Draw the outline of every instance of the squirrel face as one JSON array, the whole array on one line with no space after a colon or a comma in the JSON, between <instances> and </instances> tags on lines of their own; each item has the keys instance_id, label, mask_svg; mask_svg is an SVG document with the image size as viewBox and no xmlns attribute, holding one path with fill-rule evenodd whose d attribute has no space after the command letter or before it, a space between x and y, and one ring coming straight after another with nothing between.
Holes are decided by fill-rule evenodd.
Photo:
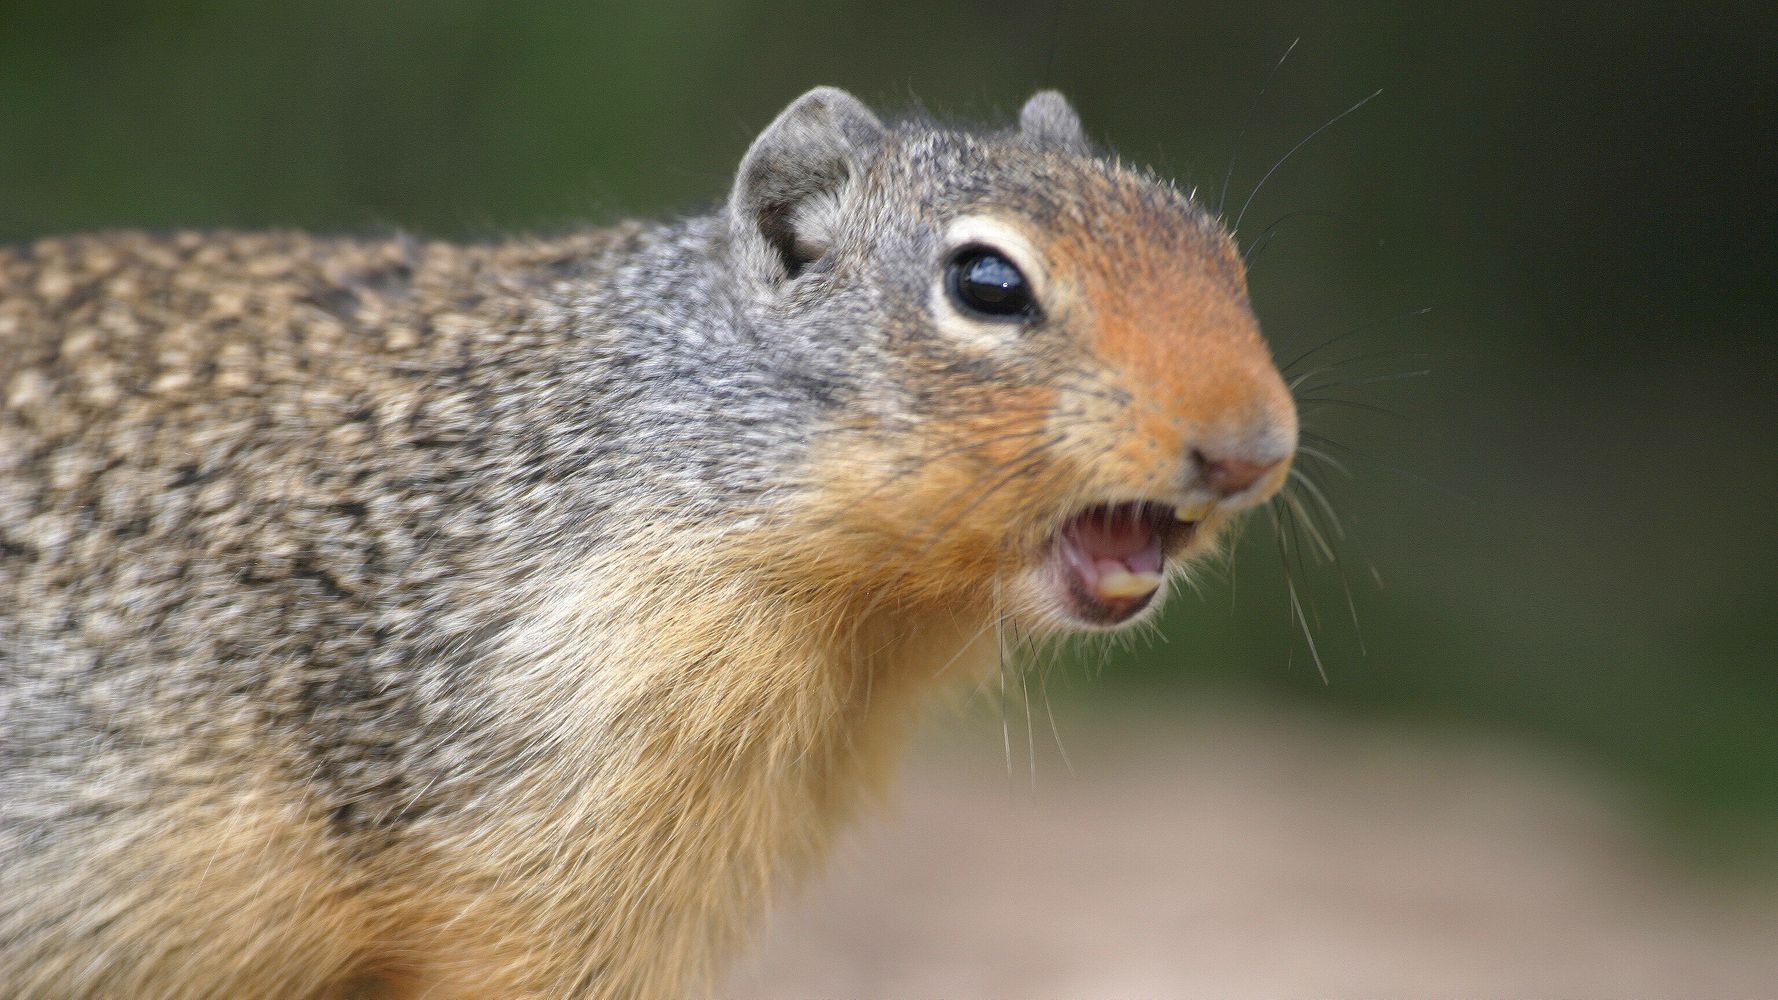
<instances>
[{"instance_id":1,"label":"squirrel face","mask_svg":"<svg viewBox=\"0 0 1778 1000\"><path fill-rule=\"evenodd\" d=\"M759 305L755 325L804 331L786 341L824 345L798 358L810 373L848 388L830 423L812 434L808 476L812 565L832 567L845 585L984 609L1031 630L1114 628L1136 621L1158 605L1168 573L1208 548L1235 514L1270 499L1286 480L1297 437L1296 410L1250 310L1240 255L1222 226L1188 198L1152 175L1094 155L1070 106L1052 91L1031 98L1012 132L977 137L916 124L886 127L849 94L823 87L796 101L752 146L729 205L735 258Z\"/></svg>"}]
</instances>

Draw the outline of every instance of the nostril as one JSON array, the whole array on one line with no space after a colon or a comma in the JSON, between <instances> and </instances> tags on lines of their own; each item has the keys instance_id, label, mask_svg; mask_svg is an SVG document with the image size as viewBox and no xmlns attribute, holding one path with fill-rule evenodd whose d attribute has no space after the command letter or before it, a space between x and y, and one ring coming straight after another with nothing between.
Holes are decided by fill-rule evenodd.
<instances>
[{"instance_id":1,"label":"nostril","mask_svg":"<svg viewBox=\"0 0 1778 1000\"><path fill-rule=\"evenodd\" d=\"M1191 453L1202 481L1207 488L1223 497L1232 496L1250 487L1278 464L1277 460L1266 462L1255 462L1233 457L1212 458L1195 448Z\"/></svg>"}]
</instances>

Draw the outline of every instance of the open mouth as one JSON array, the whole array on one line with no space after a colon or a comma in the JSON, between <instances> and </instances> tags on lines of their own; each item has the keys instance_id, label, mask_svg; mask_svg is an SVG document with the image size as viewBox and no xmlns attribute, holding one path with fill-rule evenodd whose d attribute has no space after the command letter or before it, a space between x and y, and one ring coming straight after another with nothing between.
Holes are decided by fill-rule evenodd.
<instances>
[{"instance_id":1,"label":"open mouth","mask_svg":"<svg viewBox=\"0 0 1778 1000\"><path fill-rule=\"evenodd\" d=\"M1139 501L1093 505L1068 519L1054 538L1050 559L1064 609L1081 624L1091 627L1113 627L1131 620L1152 602L1164 583L1167 559L1177 556L1195 534L1203 511L1184 511L1164 503Z\"/></svg>"}]
</instances>

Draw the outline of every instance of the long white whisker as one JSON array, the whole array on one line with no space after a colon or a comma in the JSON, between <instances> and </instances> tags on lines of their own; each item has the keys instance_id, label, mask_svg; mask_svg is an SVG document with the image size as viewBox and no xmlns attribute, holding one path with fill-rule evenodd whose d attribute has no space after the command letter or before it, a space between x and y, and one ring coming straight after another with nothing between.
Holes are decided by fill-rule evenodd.
<instances>
[{"instance_id":1,"label":"long white whisker","mask_svg":"<svg viewBox=\"0 0 1778 1000\"><path fill-rule=\"evenodd\" d=\"M1292 156L1320 134L1361 108L1383 92L1381 87L1325 123L1300 141L1287 152L1266 172L1245 201L1230 230L1237 232L1248 208L1261 189L1273 174Z\"/></svg>"},{"instance_id":2,"label":"long white whisker","mask_svg":"<svg viewBox=\"0 0 1778 1000\"><path fill-rule=\"evenodd\" d=\"M1271 68L1251 104L1241 128L1231 145L1231 155L1226 170L1215 213L1218 219L1222 218L1225 205L1239 153L1240 144L1244 139L1253 121L1259 102L1267 91L1277 73L1301 40L1299 36L1293 39L1285 51Z\"/></svg>"},{"instance_id":3,"label":"long white whisker","mask_svg":"<svg viewBox=\"0 0 1778 1000\"><path fill-rule=\"evenodd\" d=\"M1038 674L1040 690L1054 741L1059 754L1070 776L1075 773L1071 760L1063 744L1053 710L1053 702L1047 692L1047 671L1040 669Z\"/></svg>"},{"instance_id":4,"label":"long white whisker","mask_svg":"<svg viewBox=\"0 0 1778 1000\"><path fill-rule=\"evenodd\" d=\"M1343 524L1323 491L1307 474L1293 467L1288 474L1291 480L1300 484L1318 504L1321 510L1325 513L1336 538L1344 539L1346 534Z\"/></svg>"}]
</instances>

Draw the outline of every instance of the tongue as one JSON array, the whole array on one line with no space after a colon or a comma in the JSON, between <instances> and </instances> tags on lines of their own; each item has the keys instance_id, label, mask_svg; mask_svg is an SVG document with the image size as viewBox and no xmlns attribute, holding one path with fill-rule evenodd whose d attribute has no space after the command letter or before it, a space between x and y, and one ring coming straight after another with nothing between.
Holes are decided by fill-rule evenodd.
<instances>
[{"instance_id":1,"label":"tongue","mask_svg":"<svg viewBox=\"0 0 1778 1000\"><path fill-rule=\"evenodd\" d=\"M1164 560L1160 537L1147 520L1128 508L1092 511L1078 518L1065 532L1063 548L1067 562L1082 589L1100 600L1114 605L1144 598L1158 588L1163 579L1160 572Z\"/></svg>"},{"instance_id":2,"label":"tongue","mask_svg":"<svg viewBox=\"0 0 1778 1000\"><path fill-rule=\"evenodd\" d=\"M1160 538L1148 519L1125 507L1108 510L1096 510L1078 518L1071 527L1070 533L1081 552L1096 561L1106 560L1124 563L1131 572L1159 572L1163 561Z\"/></svg>"}]
</instances>

